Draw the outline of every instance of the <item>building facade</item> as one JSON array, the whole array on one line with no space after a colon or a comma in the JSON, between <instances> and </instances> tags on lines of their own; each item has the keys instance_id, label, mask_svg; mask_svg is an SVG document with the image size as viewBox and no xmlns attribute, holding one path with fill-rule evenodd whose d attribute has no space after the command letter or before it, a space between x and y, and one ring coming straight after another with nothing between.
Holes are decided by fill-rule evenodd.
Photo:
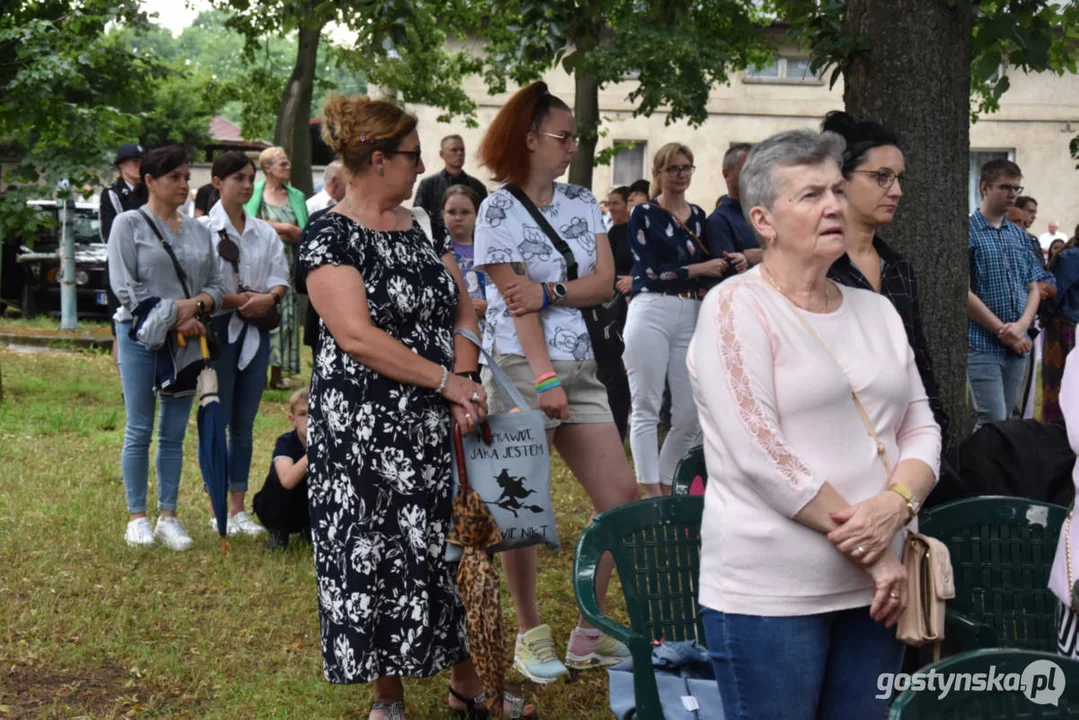
<instances>
[{"instance_id":1,"label":"building facade","mask_svg":"<svg viewBox=\"0 0 1079 720\"><path fill-rule=\"evenodd\" d=\"M649 117L633 117L634 106L625 99L633 87L631 80L604 88L599 94L600 113L607 135L599 140L598 151L618 142L634 142L634 148L621 151L610 165L594 168L592 190L599 195L641 177L651 180L650 165L654 151L667 142L678 141L694 150L696 171L687 198L709 211L726 191L720 168L723 154L733 142L757 142L779 131L805 127L818 128L827 111L843 108L841 80L833 87L809 73L806 56L785 51L772 66L733 74L728 85L714 87L708 104L709 118L697 129L682 121L665 126L666 114L660 111ZM978 204L978 168L991 157L1007 157L1017 162L1024 171L1025 194L1035 197L1040 207L1034 233L1044 232L1049 221L1059 221L1062 230L1072 236L1079 219L1079 204L1074 187L1079 175L1068 144L1079 132L1079 75L1031 74L1005 69L1011 84L997 113L981 117L971 128L970 166L956 169L968 176L971 212ZM419 116L421 141L428 174L442 169L437 153L440 137L453 133L463 136L467 149L466 171L493 186L474 154L486 127L510 94L490 95L479 78L469 78L465 87L480 107L477 116L479 127L471 130L462 123L439 123L439 109L421 105L410 107ZM553 93L574 106L574 78L560 69L550 71L544 78ZM909 167L906 171L917 181L917 168Z\"/></svg>"}]
</instances>

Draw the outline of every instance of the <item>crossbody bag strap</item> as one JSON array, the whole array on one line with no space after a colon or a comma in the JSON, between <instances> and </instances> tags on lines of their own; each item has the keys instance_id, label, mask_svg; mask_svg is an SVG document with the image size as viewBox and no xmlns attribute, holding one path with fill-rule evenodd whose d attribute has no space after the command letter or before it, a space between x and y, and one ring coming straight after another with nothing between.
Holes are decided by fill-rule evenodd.
<instances>
[{"instance_id":1,"label":"crossbody bag strap","mask_svg":"<svg viewBox=\"0 0 1079 720\"><path fill-rule=\"evenodd\" d=\"M703 243L693 231L679 218L672 212L656 202L649 200L648 203L651 206L661 210L677 222L682 229L693 239L705 257L710 257L711 254Z\"/></svg>"},{"instance_id":2,"label":"crossbody bag strap","mask_svg":"<svg viewBox=\"0 0 1079 720\"><path fill-rule=\"evenodd\" d=\"M567 280L574 280L578 279L577 268L577 262L570 247L553 228L528 196L520 187L507 184L506 188L525 208L552 242L555 248L564 258L567 264Z\"/></svg>"},{"instance_id":3,"label":"crossbody bag strap","mask_svg":"<svg viewBox=\"0 0 1079 720\"><path fill-rule=\"evenodd\" d=\"M165 239L151 218L140 208L137 211L142 215L154 234L160 242L168 255L174 267L176 273L181 284L185 297L190 299L191 295L188 289L186 274L183 270L171 246Z\"/></svg>"},{"instance_id":4,"label":"crossbody bag strap","mask_svg":"<svg viewBox=\"0 0 1079 720\"><path fill-rule=\"evenodd\" d=\"M875 444L876 451L890 478L892 470L888 457L886 447L880 439L865 408L845 371L827 345L813 327L805 318L800 310L787 295L777 290L790 306L794 314L839 368L847 380L851 395L868 435Z\"/></svg>"}]
</instances>

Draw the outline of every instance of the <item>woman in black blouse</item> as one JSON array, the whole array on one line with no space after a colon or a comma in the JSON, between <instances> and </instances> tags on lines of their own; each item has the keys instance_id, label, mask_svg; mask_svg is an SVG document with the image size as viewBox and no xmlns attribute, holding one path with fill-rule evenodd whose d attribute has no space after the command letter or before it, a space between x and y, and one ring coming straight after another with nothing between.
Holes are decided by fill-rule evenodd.
<instances>
[{"instance_id":1,"label":"woman in black blouse","mask_svg":"<svg viewBox=\"0 0 1079 720\"><path fill-rule=\"evenodd\" d=\"M628 240L628 227L630 208L628 204L630 188L620 185L608 194L608 208L613 223L607 232L615 264L615 287L623 296L628 296L632 285L633 257ZM630 408L630 391L623 362L597 367L597 375L606 388L609 402L616 426L623 442L627 434ZM618 332L624 335L626 302L621 300L622 314L617 325Z\"/></svg>"},{"instance_id":2,"label":"woman in black blouse","mask_svg":"<svg viewBox=\"0 0 1079 720\"><path fill-rule=\"evenodd\" d=\"M905 162L898 138L891 130L872 122L859 122L845 112L838 111L827 114L822 130L838 133L846 142L842 172L847 181L846 238L848 252L834 263L828 274L831 279L847 286L867 289L880 293L890 300L903 320L909 342L935 418L941 428L943 449L948 450L950 437L950 421L943 408L924 334L918 301L916 278L911 264L877 235L878 228L891 224L903 193L902 186L905 180Z\"/></svg>"},{"instance_id":3,"label":"woman in black blouse","mask_svg":"<svg viewBox=\"0 0 1079 720\"><path fill-rule=\"evenodd\" d=\"M632 297L626 323L624 359L632 398L631 446L637 478L646 496L653 497L669 494L675 466L699 440L700 431L686 364L689 343L695 330L700 303L700 292L705 283L722 277L730 267L729 260L710 256L704 236L707 215L700 207L689 203L685 196L694 170L692 150L682 144L670 143L658 149L653 162L652 200L634 206L629 222L629 241L634 259ZM671 429L659 451L658 426L665 382L669 385L671 394Z\"/></svg>"},{"instance_id":4,"label":"woman in black blouse","mask_svg":"<svg viewBox=\"0 0 1079 720\"><path fill-rule=\"evenodd\" d=\"M624 185L612 189L608 196L608 206L613 225L608 229L608 236L615 262L616 284L616 289L624 295L629 295L632 287L633 255L628 240L628 226L631 208L629 204L630 189Z\"/></svg>"}]
</instances>

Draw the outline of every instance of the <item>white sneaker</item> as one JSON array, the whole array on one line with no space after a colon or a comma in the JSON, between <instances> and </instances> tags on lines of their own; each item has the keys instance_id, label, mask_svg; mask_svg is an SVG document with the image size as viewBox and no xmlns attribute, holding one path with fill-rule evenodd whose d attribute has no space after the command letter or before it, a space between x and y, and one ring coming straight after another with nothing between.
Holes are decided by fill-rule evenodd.
<instances>
[{"instance_id":1,"label":"white sneaker","mask_svg":"<svg viewBox=\"0 0 1079 720\"><path fill-rule=\"evenodd\" d=\"M230 515L227 522L226 533L229 537L240 535L256 536L264 533L267 531L253 519L250 514L245 511L241 511L235 515ZM216 534L218 531L216 517L212 515L209 519L209 525Z\"/></svg>"},{"instance_id":2,"label":"white sneaker","mask_svg":"<svg viewBox=\"0 0 1079 720\"><path fill-rule=\"evenodd\" d=\"M125 540L128 545L132 547L146 547L155 545L154 535L150 521L147 517L142 517L129 521L125 534Z\"/></svg>"},{"instance_id":3,"label":"white sneaker","mask_svg":"<svg viewBox=\"0 0 1079 720\"><path fill-rule=\"evenodd\" d=\"M168 548L177 551L184 551L192 548L194 543L176 517L169 517L159 517L154 533L154 537Z\"/></svg>"},{"instance_id":4,"label":"white sneaker","mask_svg":"<svg viewBox=\"0 0 1079 720\"><path fill-rule=\"evenodd\" d=\"M240 533L230 515L226 525L226 535L231 537ZM215 515L214 517L212 514L209 518L209 525L216 536L219 532Z\"/></svg>"},{"instance_id":5,"label":"white sneaker","mask_svg":"<svg viewBox=\"0 0 1079 720\"><path fill-rule=\"evenodd\" d=\"M251 536L255 536L260 535L266 532L265 528L259 524L245 511L241 511L230 517L228 523L228 535L241 534Z\"/></svg>"}]
</instances>

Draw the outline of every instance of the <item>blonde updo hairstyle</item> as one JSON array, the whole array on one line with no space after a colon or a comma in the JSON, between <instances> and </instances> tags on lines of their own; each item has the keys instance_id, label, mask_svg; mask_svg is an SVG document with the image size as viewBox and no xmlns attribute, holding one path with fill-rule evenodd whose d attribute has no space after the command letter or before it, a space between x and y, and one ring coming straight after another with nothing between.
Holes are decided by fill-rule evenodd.
<instances>
[{"instance_id":1,"label":"blonde updo hairstyle","mask_svg":"<svg viewBox=\"0 0 1079 720\"><path fill-rule=\"evenodd\" d=\"M264 149L259 155L258 160L259 166L265 174L266 169L282 157L287 157L287 152L283 147L277 146Z\"/></svg>"},{"instance_id":2,"label":"blonde updo hairstyle","mask_svg":"<svg viewBox=\"0 0 1079 720\"><path fill-rule=\"evenodd\" d=\"M363 173L370 164L371 158L376 151L389 152L397 149L401 141L417 127L417 118L393 103L358 95L347 97L333 92L328 99L323 109L323 126L321 134L324 142L338 154L350 175L355 176Z\"/></svg>"},{"instance_id":3,"label":"blonde updo hairstyle","mask_svg":"<svg viewBox=\"0 0 1079 720\"><path fill-rule=\"evenodd\" d=\"M665 168L672 157L678 154L683 154L688 158L691 164L694 162L693 152L686 146L679 143L672 142L666 144L659 148L654 157L652 169L652 182L650 188L651 197L658 197L662 191L661 179Z\"/></svg>"}]
</instances>

